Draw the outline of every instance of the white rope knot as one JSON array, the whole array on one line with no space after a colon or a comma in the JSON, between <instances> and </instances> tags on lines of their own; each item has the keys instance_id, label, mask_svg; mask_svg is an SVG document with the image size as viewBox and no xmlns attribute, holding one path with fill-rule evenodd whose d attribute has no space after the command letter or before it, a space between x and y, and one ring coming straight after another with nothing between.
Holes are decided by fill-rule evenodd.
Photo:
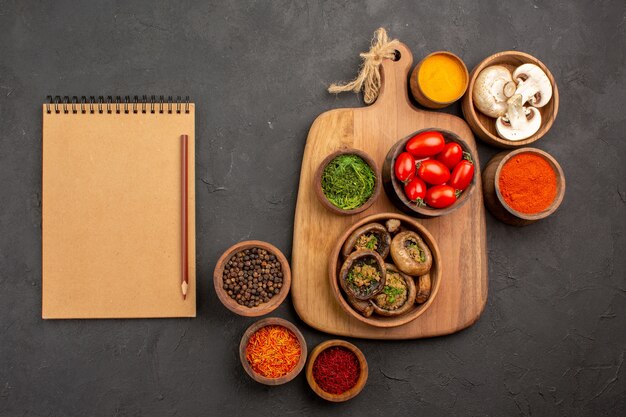
<instances>
[{"instance_id":1,"label":"white rope knot","mask_svg":"<svg viewBox=\"0 0 626 417\"><path fill-rule=\"evenodd\" d=\"M332 83L327 90L331 93L338 93L348 91L352 91L358 94L362 89L364 92L364 100L366 104L370 104L374 102L378 96L381 85L380 66L384 59L394 59L399 41L396 39L389 41L387 33L383 27L376 30L372 40L370 50L366 52L361 53L360 56L363 60L358 76L350 82L341 85Z\"/></svg>"}]
</instances>

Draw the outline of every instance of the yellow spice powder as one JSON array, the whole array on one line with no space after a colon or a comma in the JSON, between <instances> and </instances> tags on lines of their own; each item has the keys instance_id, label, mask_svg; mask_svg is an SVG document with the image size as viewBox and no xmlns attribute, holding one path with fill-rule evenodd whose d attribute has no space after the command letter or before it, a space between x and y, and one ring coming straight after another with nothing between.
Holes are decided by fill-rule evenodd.
<instances>
[{"instance_id":1,"label":"yellow spice powder","mask_svg":"<svg viewBox=\"0 0 626 417\"><path fill-rule=\"evenodd\" d=\"M436 54L429 57L422 62L418 75L418 83L423 93L432 100L439 102L449 102L458 98L463 92L467 81L465 71L462 65L453 57L443 54Z\"/></svg>"}]
</instances>

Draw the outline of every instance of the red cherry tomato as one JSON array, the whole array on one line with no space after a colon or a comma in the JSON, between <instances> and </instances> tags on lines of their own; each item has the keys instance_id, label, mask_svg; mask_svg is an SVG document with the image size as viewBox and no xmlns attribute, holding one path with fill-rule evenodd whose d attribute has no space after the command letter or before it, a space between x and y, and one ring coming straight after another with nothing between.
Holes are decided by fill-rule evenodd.
<instances>
[{"instance_id":1,"label":"red cherry tomato","mask_svg":"<svg viewBox=\"0 0 626 417\"><path fill-rule=\"evenodd\" d=\"M394 170L397 179L405 183L414 177L416 171L415 160L412 155L407 152L402 152L396 159Z\"/></svg>"},{"instance_id":2,"label":"red cherry tomato","mask_svg":"<svg viewBox=\"0 0 626 417\"><path fill-rule=\"evenodd\" d=\"M427 188L425 183L419 178L414 178L404 186L404 190L405 194L409 200L419 205L423 205L423 200L426 194Z\"/></svg>"},{"instance_id":3,"label":"red cherry tomato","mask_svg":"<svg viewBox=\"0 0 626 417\"><path fill-rule=\"evenodd\" d=\"M426 182L433 185L439 185L447 182L450 177L450 172L446 166L440 162L436 160L427 160L420 163L419 167L417 170L418 176Z\"/></svg>"},{"instance_id":4,"label":"red cherry tomato","mask_svg":"<svg viewBox=\"0 0 626 417\"><path fill-rule=\"evenodd\" d=\"M440 209L448 207L455 203L457 199L456 193L454 188L448 185L439 185L431 187L429 190L428 188L425 198L425 203L432 207Z\"/></svg>"},{"instance_id":5,"label":"red cherry tomato","mask_svg":"<svg viewBox=\"0 0 626 417\"><path fill-rule=\"evenodd\" d=\"M462 160L463 156L463 149L458 143L454 142L448 142L445 146L442 152L437 155L436 159L444 164L448 169L453 170L456 165Z\"/></svg>"},{"instance_id":6,"label":"red cherry tomato","mask_svg":"<svg viewBox=\"0 0 626 417\"><path fill-rule=\"evenodd\" d=\"M441 133L434 131L426 131L428 132L423 132L416 135L409 140L406 145L406 151L408 152L418 159L429 156L433 156L441 152L445 146L445 141Z\"/></svg>"},{"instance_id":7,"label":"red cherry tomato","mask_svg":"<svg viewBox=\"0 0 626 417\"><path fill-rule=\"evenodd\" d=\"M457 190L465 190L469 185L474 175L474 164L466 160L464 160L457 165L453 170L448 183L450 186Z\"/></svg>"}]
</instances>

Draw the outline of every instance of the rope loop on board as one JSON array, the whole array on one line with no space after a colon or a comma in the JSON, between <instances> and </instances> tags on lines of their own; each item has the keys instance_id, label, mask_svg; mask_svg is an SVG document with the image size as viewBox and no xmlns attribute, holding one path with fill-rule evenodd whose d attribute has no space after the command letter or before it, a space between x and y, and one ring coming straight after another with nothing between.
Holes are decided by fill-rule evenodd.
<instances>
[{"instance_id":1,"label":"rope loop on board","mask_svg":"<svg viewBox=\"0 0 626 417\"><path fill-rule=\"evenodd\" d=\"M329 93L336 93L351 91L358 93L363 89L364 95L364 103L369 104L374 102L378 96L381 85L380 65L384 59L396 59L396 49L399 44L397 39L389 40L388 35L385 29L381 27L377 29L372 40L370 50L366 52L361 53L360 56L363 60L357 77L348 83L340 84L332 83L328 89Z\"/></svg>"}]
</instances>

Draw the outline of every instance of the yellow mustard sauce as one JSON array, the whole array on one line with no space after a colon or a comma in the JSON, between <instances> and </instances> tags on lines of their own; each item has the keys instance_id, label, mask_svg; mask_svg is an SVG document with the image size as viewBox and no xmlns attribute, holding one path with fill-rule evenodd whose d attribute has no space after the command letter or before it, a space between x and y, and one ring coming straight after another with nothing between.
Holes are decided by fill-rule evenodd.
<instances>
[{"instance_id":1,"label":"yellow mustard sauce","mask_svg":"<svg viewBox=\"0 0 626 417\"><path fill-rule=\"evenodd\" d=\"M454 57L444 54L436 54L426 58L422 63L418 75L418 82L423 94L433 101L442 102L450 102L459 98L465 90L467 80L465 71L461 63L457 61Z\"/></svg>"}]
</instances>

